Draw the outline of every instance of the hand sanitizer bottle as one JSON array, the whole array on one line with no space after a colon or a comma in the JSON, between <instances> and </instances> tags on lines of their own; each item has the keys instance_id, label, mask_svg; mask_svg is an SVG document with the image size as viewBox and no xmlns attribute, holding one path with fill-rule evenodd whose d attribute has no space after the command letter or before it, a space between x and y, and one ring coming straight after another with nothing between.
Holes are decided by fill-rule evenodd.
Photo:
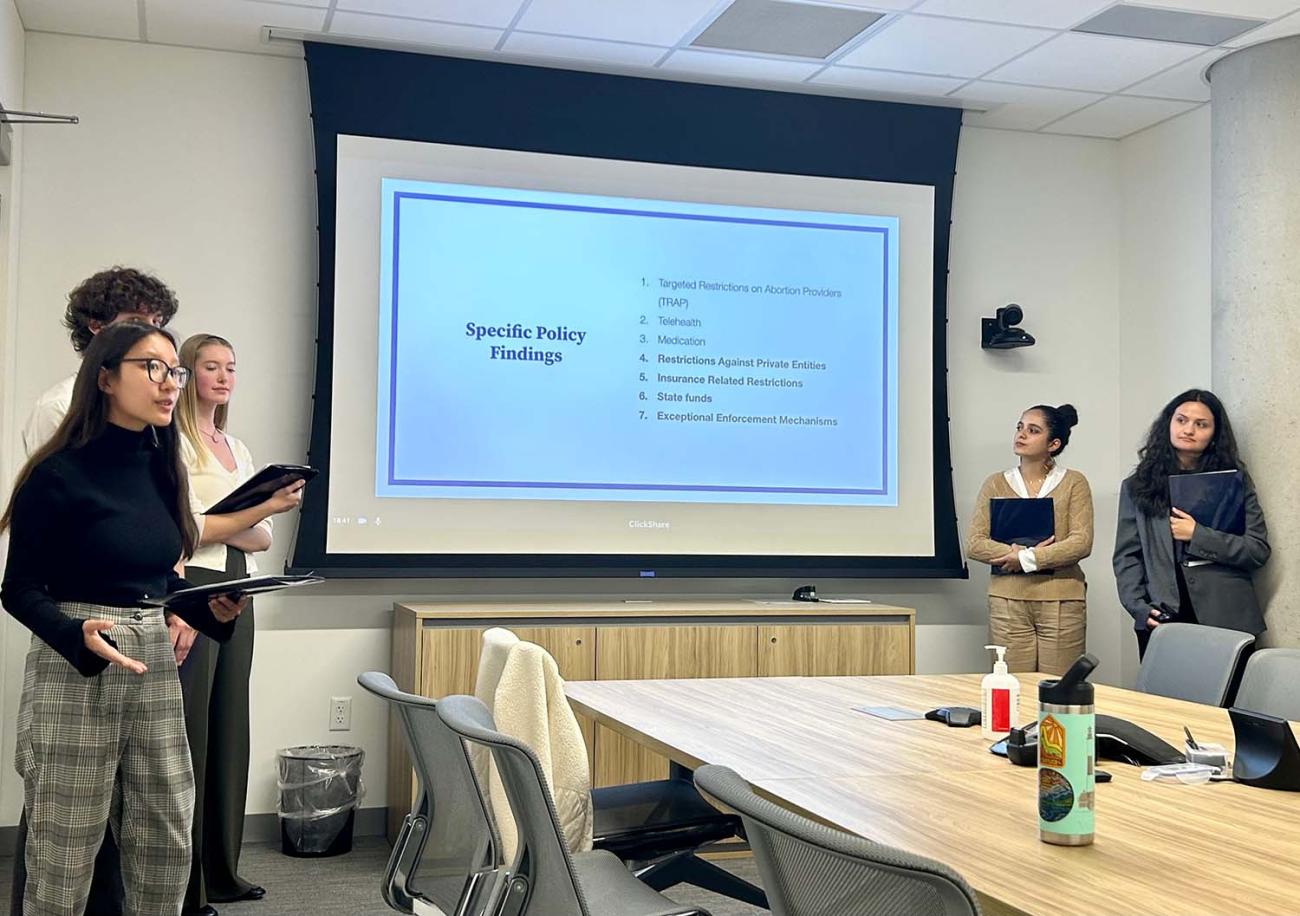
<instances>
[{"instance_id":1,"label":"hand sanitizer bottle","mask_svg":"<svg viewBox=\"0 0 1300 916\"><path fill-rule=\"evenodd\" d=\"M990 645L984 648L998 652L992 673L985 676L982 681L981 731L984 739L995 740L1007 737L1011 729L1018 722L1020 685L1017 679L1009 673L1004 656L1007 647Z\"/></svg>"}]
</instances>

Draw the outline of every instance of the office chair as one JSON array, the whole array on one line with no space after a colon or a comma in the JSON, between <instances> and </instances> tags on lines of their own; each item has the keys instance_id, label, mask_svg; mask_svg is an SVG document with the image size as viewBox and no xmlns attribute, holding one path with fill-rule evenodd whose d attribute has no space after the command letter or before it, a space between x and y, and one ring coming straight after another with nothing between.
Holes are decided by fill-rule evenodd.
<instances>
[{"instance_id":1,"label":"office chair","mask_svg":"<svg viewBox=\"0 0 1300 916\"><path fill-rule=\"evenodd\" d=\"M980 909L974 892L956 872L942 864L818 824L758 796L736 772L724 766L706 765L695 771L695 783L704 794L740 813L774 916L978 916Z\"/></svg>"},{"instance_id":2,"label":"office chair","mask_svg":"<svg viewBox=\"0 0 1300 916\"><path fill-rule=\"evenodd\" d=\"M1254 644L1254 636L1244 632L1202 625L1171 622L1155 627L1140 667L1135 687L1138 691L1215 706L1226 707L1230 705L1244 658Z\"/></svg>"},{"instance_id":3,"label":"office chair","mask_svg":"<svg viewBox=\"0 0 1300 916\"><path fill-rule=\"evenodd\" d=\"M744 834L738 817L717 810L700 796L692 781L690 770L673 762L667 779L596 788L591 793L593 808L593 848L614 853L647 885L661 891L683 882L766 909L768 901L760 888L698 856L701 847ZM475 693L491 712L497 686L511 649L520 641L510 630L495 628L484 633ZM484 781L485 766L474 749L471 753L480 781Z\"/></svg>"},{"instance_id":4,"label":"office chair","mask_svg":"<svg viewBox=\"0 0 1300 916\"><path fill-rule=\"evenodd\" d=\"M368 671L358 677L359 686L386 701L401 723L418 782L417 798L395 841L382 884L382 897L390 907L405 914L479 913L493 895L500 894L498 868L500 843L479 792L461 741L438 718L435 701L401 691L386 673Z\"/></svg>"},{"instance_id":5,"label":"office chair","mask_svg":"<svg viewBox=\"0 0 1300 916\"><path fill-rule=\"evenodd\" d=\"M518 831L519 843L514 863L507 863L500 912L512 916L709 916L702 909L675 904L636 878L614 854L601 850L569 855L556 816L555 809L537 757L526 745L497 731L487 707L473 696L451 696L437 702L437 714L445 726L470 745L488 748L501 777Z\"/></svg>"},{"instance_id":6,"label":"office chair","mask_svg":"<svg viewBox=\"0 0 1300 916\"><path fill-rule=\"evenodd\" d=\"M1249 658L1233 705L1251 711L1300 722L1300 649L1284 648L1257 649Z\"/></svg>"}]
</instances>

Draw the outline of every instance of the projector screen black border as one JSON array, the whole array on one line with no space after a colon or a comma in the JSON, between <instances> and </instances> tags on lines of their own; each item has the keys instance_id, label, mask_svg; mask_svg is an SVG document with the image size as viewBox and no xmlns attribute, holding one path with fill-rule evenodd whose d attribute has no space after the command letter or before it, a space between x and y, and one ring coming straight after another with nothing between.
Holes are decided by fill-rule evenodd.
<instances>
[{"instance_id":1,"label":"projector screen black border","mask_svg":"<svg viewBox=\"0 0 1300 916\"><path fill-rule=\"evenodd\" d=\"M288 571L310 570L336 578L413 577L560 577L965 578L952 486L947 394L947 276L952 197L962 110L957 109L722 86L449 57L307 41L305 46L316 162L318 253L318 331L312 419L307 462L322 473L307 491ZM334 329L334 281L337 138L341 134L656 163L929 185L935 188L933 307L933 499L935 556L930 557L506 554L330 554L326 547Z\"/></svg>"}]
</instances>

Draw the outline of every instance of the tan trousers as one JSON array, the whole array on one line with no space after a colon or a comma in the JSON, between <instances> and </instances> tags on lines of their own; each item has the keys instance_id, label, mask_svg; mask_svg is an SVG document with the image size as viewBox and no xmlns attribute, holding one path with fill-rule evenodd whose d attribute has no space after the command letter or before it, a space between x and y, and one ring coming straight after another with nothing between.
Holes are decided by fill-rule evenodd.
<instances>
[{"instance_id":1,"label":"tan trousers","mask_svg":"<svg viewBox=\"0 0 1300 916\"><path fill-rule=\"evenodd\" d=\"M1084 653L1086 640L1086 603L1081 600L1050 601L1046 600L1020 600L989 596L989 630L991 643L1007 647L1006 660L1010 672L1040 672L1062 675L1078 656Z\"/></svg>"}]
</instances>

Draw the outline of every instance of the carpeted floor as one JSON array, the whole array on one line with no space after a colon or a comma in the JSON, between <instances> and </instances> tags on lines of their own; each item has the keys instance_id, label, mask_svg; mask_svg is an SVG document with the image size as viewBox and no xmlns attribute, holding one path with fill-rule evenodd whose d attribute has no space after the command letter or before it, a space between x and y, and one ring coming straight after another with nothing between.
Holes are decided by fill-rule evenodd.
<instances>
[{"instance_id":1,"label":"carpeted floor","mask_svg":"<svg viewBox=\"0 0 1300 916\"><path fill-rule=\"evenodd\" d=\"M388 844L380 838L359 838L351 854L327 859L300 859L283 856L277 845L253 844L245 846L241 866L242 875L265 886L268 892L262 901L218 905L220 916L383 916L393 913L380 898L379 885L389 852ZM680 885L666 894L678 902L705 907L714 916L757 916L766 912L689 886ZM7 915L13 858L0 856L0 911ZM720 864L756 884L757 880L752 858L723 860Z\"/></svg>"}]
</instances>

